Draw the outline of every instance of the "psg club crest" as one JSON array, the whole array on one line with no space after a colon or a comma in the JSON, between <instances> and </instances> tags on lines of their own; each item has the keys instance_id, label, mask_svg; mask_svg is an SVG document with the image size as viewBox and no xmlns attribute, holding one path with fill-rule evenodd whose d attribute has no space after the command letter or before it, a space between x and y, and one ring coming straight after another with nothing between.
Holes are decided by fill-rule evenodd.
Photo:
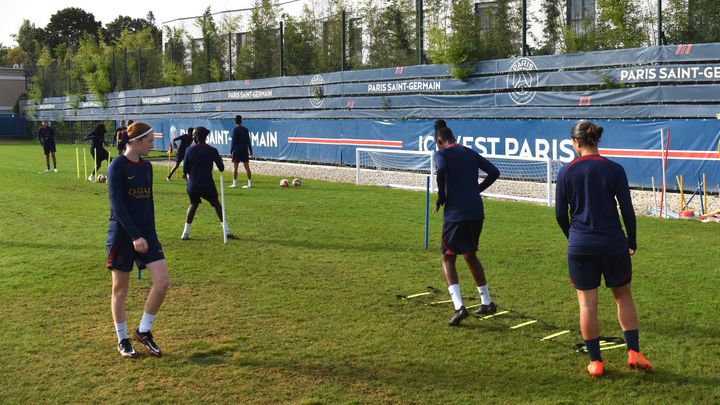
<instances>
[{"instance_id":1,"label":"psg club crest","mask_svg":"<svg viewBox=\"0 0 720 405\"><path fill-rule=\"evenodd\" d=\"M538 84L538 77L537 68L533 61L527 58L520 58L513 63L507 78L507 88L514 90L508 93L511 98L516 104L523 105L529 103L534 97L536 92L530 89L536 88Z\"/></svg>"},{"instance_id":2,"label":"psg club crest","mask_svg":"<svg viewBox=\"0 0 720 405\"><path fill-rule=\"evenodd\" d=\"M312 78L308 87L308 96L313 107L319 108L323 105L324 101L325 82L321 75L316 75L312 77Z\"/></svg>"},{"instance_id":3,"label":"psg club crest","mask_svg":"<svg viewBox=\"0 0 720 405\"><path fill-rule=\"evenodd\" d=\"M203 105L203 99L202 88L200 85L196 85L193 89L192 102L193 102L194 110L199 112L202 109Z\"/></svg>"}]
</instances>

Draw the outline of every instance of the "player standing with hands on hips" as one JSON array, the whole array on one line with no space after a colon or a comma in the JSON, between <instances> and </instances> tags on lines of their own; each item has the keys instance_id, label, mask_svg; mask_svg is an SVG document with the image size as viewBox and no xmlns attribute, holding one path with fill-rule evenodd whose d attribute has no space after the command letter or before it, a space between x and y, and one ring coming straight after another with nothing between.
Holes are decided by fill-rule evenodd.
<instances>
[{"instance_id":1,"label":"player standing with hands on hips","mask_svg":"<svg viewBox=\"0 0 720 405\"><path fill-rule=\"evenodd\" d=\"M576 122L571 133L574 149L578 156L558 172L556 191L556 219L568 240L568 266L570 278L577 292L580 311L580 328L591 362L586 368L593 377L602 377L604 366L600 352L600 333L597 313L598 305L598 287L603 276L607 287L612 289L617 308L617 314L628 348L628 367L651 370L651 365L640 353L636 310L631 292L632 269L630 256L637 251L636 232L636 220L626 174L622 166L599 155L598 145L604 129L586 120ZM618 213L618 204L627 235L623 232Z\"/></svg>"},{"instance_id":2,"label":"player standing with hands on hips","mask_svg":"<svg viewBox=\"0 0 720 405\"><path fill-rule=\"evenodd\" d=\"M169 287L169 276L162 246L157 236L154 215L154 208L152 184L153 172L151 164L143 159L152 149L154 138L153 129L145 123L137 122L129 126L123 140L126 145L125 153L112 161L108 169L108 177L111 214L107 238L108 261L106 267L112 271L112 292L111 307L118 340L118 350L123 357L135 357L136 353L128 336L125 303L128 292L130 274L134 261L140 270L147 267L151 275L152 287L145 303L144 312L138 328L134 332L135 339L142 343L151 354L160 357L161 351L155 342L151 330L158 311L163 302Z\"/></svg>"},{"instance_id":3,"label":"player standing with hands on hips","mask_svg":"<svg viewBox=\"0 0 720 405\"><path fill-rule=\"evenodd\" d=\"M250 157L253 155L251 141L248 129L242 125L242 118L240 115L236 115L235 120L236 125L233 131L233 137L231 145L231 149L233 166L233 181L230 188L236 188L237 186L238 165L241 161L244 166L248 180L247 185L241 188L252 188L252 176L249 161Z\"/></svg>"},{"instance_id":4,"label":"player standing with hands on hips","mask_svg":"<svg viewBox=\"0 0 720 405\"><path fill-rule=\"evenodd\" d=\"M50 127L47 120L43 120L41 125L42 125L38 132L38 139L40 143L43 147L46 163L47 168L44 172L50 172L50 166L49 159L52 155L53 165L53 171L58 173L56 162L56 149L55 134L54 130Z\"/></svg>"},{"instance_id":5,"label":"player standing with hands on hips","mask_svg":"<svg viewBox=\"0 0 720 405\"><path fill-rule=\"evenodd\" d=\"M441 254L443 271L454 306L455 311L448 324L455 327L470 314L463 304L455 265L457 255L462 255L470 270L481 298L481 306L474 312L482 316L497 312L497 305L492 302L486 280L483 267L476 254L484 219L484 210L480 193L489 187L499 178L500 172L491 162L465 146L458 145L450 128L442 127L436 130L435 139L438 149L433 156L436 169L438 196L433 212L437 212L444 204ZM478 168L487 174L485 179L478 185Z\"/></svg>"}]
</instances>

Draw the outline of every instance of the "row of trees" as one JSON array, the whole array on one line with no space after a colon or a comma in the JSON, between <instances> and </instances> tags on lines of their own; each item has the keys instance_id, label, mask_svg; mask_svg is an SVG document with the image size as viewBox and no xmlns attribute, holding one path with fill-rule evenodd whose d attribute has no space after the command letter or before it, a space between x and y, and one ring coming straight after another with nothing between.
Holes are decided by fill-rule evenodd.
<instances>
[{"instance_id":1,"label":"row of trees","mask_svg":"<svg viewBox=\"0 0 720 405\"><path fill-rule=\"evenodd\" d=\"M34 70L29 97L36 99L51 95L94 93L102 99L108 92L134 88L144 88L228 80L318 73L332 71L413 65L419 63L446 63L452 66L452 74L460 79L469 76L475 61L511 57L521 54L520 0L495 0L489 3L472 0L422 0L423 52L419 53L417 0L388 0L381 9L375 0L361 0L352 7L343 0L319 0L304 8L299 16L286 15L270 0L257 0L246 22L226 15L217 21L209 8L194 22L203 38L192 38L185 30L166 26L162 32L157 26L151 12L144 20L121 16L104 27L90 14L78 8L66 8L53 15L46 28L38 28L25 19L16 36L18 48L0 47L0 63L7 66L19 63ZM526 0L530 3L539 2L542 18L530 18L528 24L542 27L542 35L531 40L537 45L529 50L531 54L550 54L637 47L658 44L656 0ZM720 2L716 0L668 0L663 16L664 35L668 43L720 42ZM567 9L588 4L596 11L578 25L568 27ZM245 32L239 34L241 22Z\"/></svg>"}]
</instances>

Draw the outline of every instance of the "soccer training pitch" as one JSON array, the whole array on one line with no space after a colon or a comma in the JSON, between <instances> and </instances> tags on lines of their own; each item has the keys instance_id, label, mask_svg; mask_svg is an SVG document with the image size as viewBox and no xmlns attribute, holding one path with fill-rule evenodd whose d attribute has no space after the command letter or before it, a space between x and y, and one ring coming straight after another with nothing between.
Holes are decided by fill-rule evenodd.
<instances>
[{"instance_id":1,"label":"soccer training pitch","mask_svg":"<svg viewBox=\"0 0 720 405\"><path fill-rule=\"evenodd\" d=\"M509 403L720 403L720 300L718 292L720 226L638 217L638 252L634 259L634 296L638 310L642 351L655 368L649 373L627 370L623 348L604 351L605 376L592 380L584 369L589 359L570 348L580 341L576 293L567 280L565 239L556 223L552 207L486 200L486 219L478 253L485 267L491 293L497 304L540 322L512 330L522 319L500 316L490 319L467 318L459 328L447 327L452 304L425 305L395 296L427 292L427 285L442 290L436 300L448 300L438 254L441 214L430 217L430 250L423 250L424 193L305 180L300 188L279 188L278 178L255 175L252 190L226 189L228 223L238 238L223 246L220 226L209 203L200 204L189 241L180 241L188 201L183 180L165 181L167 166L156 164L154 188L156 222L169 267L171 287L153 329L164 354L161 358L148 357L137 343L138 359L120 358L110 311L111 280L106 263L105 239L109 215L107 186L76 179L75 146L58 145L58 173L37 173L45 168L41 147L34 143L3 143L0 152L0 403L111 402L189 403ZM133 275L128 298L128 329L136 328L151 281L146 273L140 281ZM600 289L601 333L606 336L622 336L610 290ZM467 305L477 303L478 296L464 263L458 259L460 283ZM537 337L552 334L551 324L571 331L547 342ZM238 182L244 185L245 177L241 168Z\"/></svg>"}]
</instances>

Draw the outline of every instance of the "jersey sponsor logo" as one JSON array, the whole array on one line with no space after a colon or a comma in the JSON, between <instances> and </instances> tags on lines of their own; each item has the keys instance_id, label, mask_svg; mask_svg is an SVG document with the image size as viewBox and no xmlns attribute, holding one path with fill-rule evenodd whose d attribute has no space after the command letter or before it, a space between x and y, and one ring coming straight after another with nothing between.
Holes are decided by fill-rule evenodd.
<instances>
[{"instance_id":1,"label":"jersey sponsor logo","mask_svg":"<svg viewBox=\"0 0 720 405\"><path fill-rule=\"evenodd\" d=\"M128 190L128 194L132 197L136 199L146 199L151 198L151 187L135 187L133 188L129 188Z\"/></svg>"},{"instance_id":2,"label":"jersey sponsor logo","mask_svg":"<svg viewBox=\"0 0 720 405\"><path fill-rule=\"evenodd\" d=\"M308 87L308 96L313 107L315 108L319 108L324 104L325 81L321 75L316 75L312 77L312 78Z\"/></svg>"},{"instance_id":3,"label":"jersey sponsor logo","mask_svg":"<svg viewBox=\"0 0 720 405\"><path fill-rule=\"evenodd\" d=\"M534 97L537 92L530 90L537 87L539 81L536 66L532 60L528 58L518 58L513 64L507 77L507 87L515 90L508 93L511 99L517 104L521 105L529 103Z\"/></svg>"}]
</instances>

